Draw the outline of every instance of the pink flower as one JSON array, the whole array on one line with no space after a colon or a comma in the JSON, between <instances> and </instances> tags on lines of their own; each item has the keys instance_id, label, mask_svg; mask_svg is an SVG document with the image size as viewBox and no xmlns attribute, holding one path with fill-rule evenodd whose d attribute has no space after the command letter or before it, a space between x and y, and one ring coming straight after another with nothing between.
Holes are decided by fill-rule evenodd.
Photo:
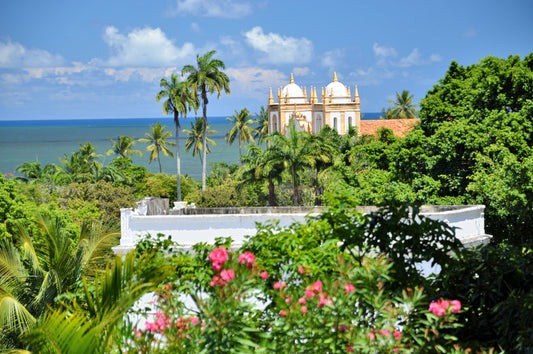
<instances>
[{"instance_id":1,"label":"pink flower","mask_svg":"<svg viewBox=\"0 0 533 354\"><path fill-rule=\"evenodd\" d=\"M351 347L346 347L346 351L349 352L354 352L353 348Z\"/></svg>"},{"instance_id":2,"label":"pink flower","mask_svg":"<svg viewBox=\"0 0 533 354\"><path fill-rule=\"evenodd\" d=\"M308 309L306 306L302 306L301 308L301 312L303 313L307 313Z\"/></svg>"},{"instance_id":3,"label":"pink flower","mask_svg":"<svg viewBox=\"0 0 533 354\"><path fill-rule=\"evenodd\" d=\"M253 263L255 262L255 256L252 252L248 251L247 250L244 254L240 255L238 259L240 264L247 263L249 268L251 268Z\"/></svg>"},{"instance_id":4,"label":"pink flower","mask_svg":"<svg viewBox=\"0 0 533 354\"><path fill-rule=\"evenodd\" d=\"M312 287L307 287L305 291L305 297L311 298L315 296L315 292L314 292Z\"/></svg>"},{"instance_id":5,"label":"pink flower","mask_svg":"<svg viewBox=\"0 0 533 354\"><path fill-rule=\"evenodd\" d=\"M374 340L375 338L375 334L372 332L371 332L367 335L369 335L370 340Z\"/></svg>"},{"instance_id":6,"label":"pink flower","mask_svg":"<svg viewBox=\"0 0 533 354\"><path fill-rule=\"evenodd\" d=\"M351 284L346 284L345 287L345 291L349 293L355 291L355 286Z\"/></svg>"},{"instance_id":7,"label":"pink flower","mask_svg":"<svg viewBox=\"0 0 533 354\"><path fill-rule=\"evenodd\" d=\"M317 281L312 285L313 289L317 291L318 292L322 292L322 282L319 280Z\"/></svg>"},{"instance_id":8,"label":"pink flower","mask_svg":"<svg viewBox=\"0 0 533 354\"><path fill-rule=\"evenodd\" d=\"M330 299L323 296L319 296L319 304L316 306L321 307L323 307L325 305L331 305L334 303Z\"/></svg>"},{"instance_id":9,"label":"pink flower","mask_svg":"<svg viewBox=\"0 0 533 354\"><path fill-rule=\"evenodd\" d=\"M461 309L461 302L458 300L453 300L451 301L452 307L452 312L455 313L459 312Z\"/></svg>"},{"instance_id":10,"label":"pink flower","mask_svg":"<svg viewBox=\"0 0 533 354\"><path fill-rule=\"evenodd\" d=\"M300 265L298 268L298 273L303 274L304 272L304 267Z\"/></svg>"},{"instance_id":11,"label":"pink flower","mask_svg":"<svg viewBox=\"0 0 533 354\"><path fill-rule=\"evenodd\" d=\"M430 303L429 307L429 311L433 313L434 315L439 316L443 315L447 312L445 310L441 305L439 300L438 302L434 302Z\"/></svg>"},{"instance_id":12,"label":"pink flower","mask_svg":"<svg viewBox=\"0 0 533 354\"><path fill-rule=\"evenodd\" d=\"M285 300L286 303L290 303L291 301L291 299L288 295Z\"/></svg>"},{"instance_id":13,"label":"pink flower","mask_svg":"<svg viewBox=\"0 0 533 354\"><path fill-rule=\"evenodd\" d=\"M449 302L446 300L438 300L438 302L443 309L447 309L449 306Z\"/></svg>"},{"instance_id":14,"label":"pink flower","mask_svg":"<svg viewBox=\"0 0 533 354\"><path fill-rule=\"evenodd\" d=\"M227 281L225 282L230 281L230 280L235 278L235 275L234 270L230 269L228 270L222 270L221 275L222 280Z\"/></svg>"},{"instance_id":15,"label":"pink flower","mask_svg":"<svg viewBox=\"0 0 533 354\"><path fill-rule=\"evenodd\" d=\"M301 298L297 301L301 304L305 304L306 303L306 299L305 298Z\"/></svg>"},{"instance_id":16,"label":"pink flower","mask_svg":"<svg viewBox=\"0 0 533 354\"><path fill-rule=\"evenodd\" d=\"M284 282L278 282L280 281L277 282L273 285L274 289L281 289L285 287L286 285L286 283Z\"/></svg>"},{"instance_id":17,"label":"pink flower","mask_svg":"<svg viewBox=\"0 0 533 354\"><path fill-rule=\"evenodd\" d=\"M266 271L264 271L260 273L260 277L264 280L266 280L268 277L268 272Z\"/></svg>"},{"instance_id":18,"label":"pink flower","mask_svg":"<svg viewBox=\"0 0 533 354\"><path fill-rule=\"evenodd\" d=\"M188 320L190 320L192 324L197 324L199 321L199 319L195 317L192 317Z\"/></svg>"},{"instance_id":19,"label":"pink flower","mask_svg":"<svg viewBox=\"0 0 533 354\"><path fill-rule=\"evenodd\" d=\"M164 287L164 289L168 291L169 290L172 288L172 284L166 284Z\"/></svg>"},{"instance_id":20,"label":"pink flower","mask_svg":"<svg viewBox=\"0 0 533 354\"><path fill-rule=\"evenodd\" d=\"M281 310L279 313L279 315L283 317L287 316L287 312L285 310Z\"/></svg>"},{"instance_id":21,"label":"pink flower","mask_svg":"<svg viewBox=\"0 0 533 354\"><path fill-rule=\"evenodd\" d=\"M387 330L383 330L379 332L380 335L385 336L389 336L390 334L391 333Z\"/></svg>"},{"instance_id":22,"label":"pink flower","mask_svg":"<svg viewBox=\"0 0 533 354\"><path fill-rule=\"evenodd\" d=\"M401 337L401 332L399 331L395 331L393 334L395 339L397 340L398 339Z\"/></svg>"},{"instance_id":23,"label":"pink flower","mask_svg":"<svg viewBox=\"0 0 533 354\"><path fill-rule=\"evenodd\" d=\"M225 262L228 258L228 254L226 249L222 247L214 249L211 253L210 253L208 257L213 263L213 268L215 271L219 271L221 267Z\"/></svg>"}]
</instances>

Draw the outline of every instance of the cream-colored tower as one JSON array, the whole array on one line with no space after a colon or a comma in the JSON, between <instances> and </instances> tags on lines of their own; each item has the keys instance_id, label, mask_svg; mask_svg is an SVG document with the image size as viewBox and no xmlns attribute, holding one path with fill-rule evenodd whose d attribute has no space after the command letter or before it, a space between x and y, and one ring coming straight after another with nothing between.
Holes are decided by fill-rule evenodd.
<instances>
[{"instance_id":1,"label":"cream-colored tower","mask_svg":"<svg viewBox=\"0 0 533 354\"><path fill-rule=\"evenodd\" d=\"M326 124L343 136L347 133L351 125L360 130L360 101L356 85L354 89L354 95L352 100L350 89L338 81L336 73L334 73L333 81L325 87L321 88L320 102L315 87L311 87L308 94L307 88L301 88L295 82L292 74L288 85L278 89L277 102L275 102L270 88L268 107L269 129L270 133L278 131L285 135L287 126L292 119L296 120L297 129L306 131L312 134L317 134Z\"/></svg>"}]
</instances>

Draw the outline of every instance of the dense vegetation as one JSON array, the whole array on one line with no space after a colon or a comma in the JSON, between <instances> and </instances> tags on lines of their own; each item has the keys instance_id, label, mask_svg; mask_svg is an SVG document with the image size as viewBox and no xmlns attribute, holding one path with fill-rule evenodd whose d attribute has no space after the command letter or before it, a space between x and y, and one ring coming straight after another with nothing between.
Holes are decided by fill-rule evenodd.
<instances>
[{"instance_id":1,"label":"dense vegetation","mask_svg":"<svg viewBox=\"0 0 533 354\"><path fill-rule=\"evenodd\" d=\"M526 353L533 347L533 53L525 57L511 56L506 59L488 57L466 68L453 61L445 75L420 102L420 124L404 138L395 137L390 130L382 129L374 136L358 136L354 129L343 137L326 127L315 137L290 126L288 135L268 134L264 107L254 118L245 107L227 119L236 125L227 136L228 143L239 141L241 164L214 163L203 184L181 175L151 174L142 166L134 166L128 156L141 153L134 137L116 137L107 153L117 155L108 166L102 166L93 144L80 144L80 150L60 158L60 163L43 166L37 161L20 164L17 178L0 178L0 345L9 347L48 348L50 336L66 347L76 344L85 351L127 350L124 338L155 351L152 333L136 336L122 316L144 292L156 289L167 295L209 293L202 312L195 314L220 341L204 343L201 330L190 334L201 344L218 352L261 350L306 351L305 342L335 353L338 348L387 352L395 348L404 352L461 351L467 348ZM330 209L321 217L283 231L267 225L234 255L235 289L265 297L273 304L262 313L249 312L251 304L209 284L215 275L207 258L215 246L199 245L195 256L171 250L172 257L161 256L173 246L169 240L141 243L136 254L113 260L108 249L116 240L120 208L131 207L145 195L194 202L197 206L326 205ZM209 125L206 118L207 93L229 92L229 82L220 70L225 67L209 53L198 58L197 67L187 66L188 81L180 83L174 75L169 82L163 78L157 100L165 98L163 111L174 115L178 133L180 115L203 106L203 117L191 125L187 147L205 163L209 147ZM342 313L360 324L336 333L334 342L316 342L315 336L328 336L318 323L341 325L326 312L309 314L306 322L284 307L286 297L294 297L299 285L328 278L330 291L337 291L335 283L359 280L355 297L336 295L347 307L351 300L379 298L382 303L365 302L361 309L377 314L375 323L362 323L362 313ZM485 204L486 233L493 235L491 244L481 249L462 250L444 225L421 224L415 219L408 228L399 226L408 217L406 205L417 206L423 204ZM160 125L152 127L146 138L151 161L159 159L160 152L172 155L170 132ZM266 283L238 268L237 254L244 254L251 251L269 277ZM460 313L433 317L427 311L430 302L439 299L458 299L464 307ZM404 256L409 254L413 260L432 259L440 264L443 271L436 277L424 279ZM391 332L404 319L402 336L369 348L368 333L379 327ZM408 91L403 91L385 116L417 114ZM239 334L229 338L219 323L208 320L215 309L228 314L226 326ZM382 205L381 212L365 217L352 211L355 205ZM387 236L391 231L403 240L419 240L421 247L410 249L408 242L389 244ZM353 246L361 250L385 252L388 260L350 253ZM289 284L280 302L272 288L277 281ZM206 71L221 81L211 86L203 81ZM166 337L172 345L195 349L172 337ZM413 308L410 313L393 312L407 304ZM298 266L306 266L310 273L296 275ZM191 316L180 308L174 319ZM229 241L219 240L216 247L230 247ZM280 337L289 329L295 331L294 337ZM445 248L435 252L435 241ZM48 333L45 328L56 328L58 333Z\"/></svg>"}]
</instances>

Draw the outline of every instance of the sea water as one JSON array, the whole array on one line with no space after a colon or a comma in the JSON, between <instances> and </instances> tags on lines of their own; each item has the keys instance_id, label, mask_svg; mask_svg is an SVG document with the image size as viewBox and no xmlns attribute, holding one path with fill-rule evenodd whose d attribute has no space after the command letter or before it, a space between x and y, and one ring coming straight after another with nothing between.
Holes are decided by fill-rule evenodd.
<instances>
[{"instance_id":1,"label":"sea water","mask_svg":"<svg viewBox=\"0 0 533 354\"><path fill-rule=\"evenodd\" d=\"M143 138L150 130L150 125L155 125L158 121L173 133L170 141L175 142L175 125L172 117L158 118L98 119L0 121L0 173L4 174L11 173L18 175L15 168L25 162L39 161L43 167L47 164L52 163L60 165L59 157L64 158L79 150L81 144L88 142L96 146L96 153L104 155L98 160L106 165L117 156L104 154L106 150L112 147L111 138L116 140L118 135L132 136L136 139ZM239 154L238 139L231 146L226 142L225 135L231 129L232 125L225 117L208 117L210 129L217 132L209 136L217 145L211 148L212 152L207 156L208 166L210 162L226 162L230 164L239 162ZM179 139L180 145L181 171L183 175L188 175L196 179L200 179L202 169L200 156L192 157L192 150L186 153L185 149L186 133L180 132ZM144 157L132 156L134 164L146 166L148 170L155 173L160 171L157 160L149 163L149 152L145 150L149 144L138 142L134 148L144 152ZM161 156L162 171L170 175L176 175L176 158ZM181 129L190 129L194 118L189 117L185 120L180 119ZM378 119L379 113L366 113L362 119ZM242 150L243 154L248 150L243 146ZM170 149L175 153L175 146Z\"/></svg>"}]
</instances>

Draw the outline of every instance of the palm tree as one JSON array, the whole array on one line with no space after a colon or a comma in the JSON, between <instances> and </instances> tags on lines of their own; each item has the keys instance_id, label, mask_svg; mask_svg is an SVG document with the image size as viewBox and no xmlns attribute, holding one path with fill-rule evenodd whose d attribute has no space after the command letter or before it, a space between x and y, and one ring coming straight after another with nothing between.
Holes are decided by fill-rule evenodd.
<instances>
[{"instance_id":1,"label":"palm tree","mask_svg":"<svg viewBox=\"0 0 533 354\"><path fill-rule=\"evenodd\" d=\"M203 122L204 133L202 137L204 140L202 146L206 146L207 132L206 134L207 125L207 114L206 112L208 101L207 93L213 94L216 90L219 99L222 91L228 94L231 92L229 86L230 78L220 69L225 69L225 64L220 60L212 58L216 51L211 51L201 56L197 55L197 67L190 65L184 66L181 73L188 76L187 80L194 98L199 96L202 100ZM207 168L206 164L207 154L207 149L204 149L202 160L202 190L206 190L206 184Z\"/></svg>"},{"instance_id":2,"label":"palm tree","mask_svg":"<svg viewBox=\"0 0 533 354\"><path fill-rule=\"evenodd\" d=\"M269 143L270 145L268 149L272 152L268 154L269 164L283 164L284 170L288 171L291 176L293 188L293 201L295 206L301 205L300 180L300 173L307 168L313 167L317 160L314 141L310 138L310 134L304 131L296 131L296 122L292 119L288 127L289 131L288 138L279 133L270 135Z\"/></svg>"},{"instance_id":3,"label":"palm tree","mask_svg":"<svg viewBox=\"0 0 533 354\"><path fill-rule=\"evenodd\" d=\"M71 237L64 226L56 219L51 219L38 215L37 225L40 232L40 236L31 237L26 229L18 225L17 238L12 238L21 244L16 245L11 241L4 240L0 242L0 305L0 326L6 329L7 335L13 337L29 328L35 323L36 319L54 305L57 297L68 291L77 291L82 275L90 275L98 268L107 262L107 253L111 246L115 245L118 234L106 234L98 233L86 225L82 226L78 245L73 247ZM19 247L22 251L23 257L19 252ZM35 240L39 241L37 246Z\"/></svg>"},{"instance_id":4,"label":"palm tree","mask_svg":"<svg viewBox=\"0 0 533 354\"><path fill-rule=\"evenodd\" d=\"M254 135L254 139L256 139L259 144L263 143L268 135L268 113L264 106L261 106L260 112L256 113L256 117L254 121L257 125L256 129L256 133Z\"/></svg>"},{"instance_id":5,"label":"palm tree","mask_svg":"<svg viewBox=\"0 0 533 354\"><path fill-rule=\"evenodd\" d=\"M232 118L225 118L229 121L234 124L230 131L229 130L225 136L228 143L232 145L238 135L239 145L239 156L242 156L242 143L251 141L255 143L252 133L257 133L256 129L252 128L251 125L256 122L251 118L252 114L245 108L244 108L239 111L236 110ZM242 160L241 163L242 166Z\"/></svg>"},{"instance_id":6,"label":"palm tree","mask_svg":"<svg viewBox=\"0 0 533 354\"><path fill-rule=\"evenodd\" d=\"M160 172L162 172L162 169L160 159L160 154L162 151L165 156L171 155L170 156L174 157L173 152L166 146L169 145L173 146L173 145L177 144L166 140L173 134L169 131L165 131L166 126L162 126L160 122L157 122L156 126L150 125L150 132L145 134L146 138L139 139L139 141L150 144L147 148L147 151L151 151L149 159L149 163L156 159L158 160Z\"/></svg>"},{"instance_id":7,"label":"palm tree","mask_svg":"<svg viewBox=\"0 0 533 354\"><path fill-rule=\"evenodd\" d=\"M160 86L163 89L156 95L156 102L159 102L163 98L167 97L163 104L163 110L164 116L173 112L176 131L176 152L177 174L177 197L178 201L181 201L181 176L179 142L179 133L180 129L179 114L182 113L185 119L187 112L191 110L191 108L197 111L199 104L198 99L194 99L190 90L186 82L181 82L176 74L172 74L170 82L165 79L161 79Z\"/></svg>"},{"instance_id":8,"label":"palm tree","mask_svg":"<svg viewBox=\"0 0 533 354\"><path fill-rule=\"evenodd\" d=\"M395 109L388 107L387 109L383 108L380 116L380 119L397 119L398 117L396 116Z\"/></svg>"},{"instance_id":9,"label":"palm tree","mask_svg":"<svg viewBox=\"0 0 533 354\"><path fill-rule=\"evenodd\" d=\"M401 94L396 91L396 101L387 101L394 106L393 111L394 115L398 118L418 118L418 111L416 108L419 104L413 104L413 99L414 95L410 95L408 90L403 90Z\"/></svg>"},{"instance_id":10,"label":"palm tree","mask_svg":"<svg viewBox=\"0 0 533 354\"><path fill-rule=\"evenodd\" d=\"M113 146L106 151L107 156L113 154L124 157L127 157L131 155L144 156L143 152L139 150L134 150L134 146L137 142L134 137L122 136L117 136L116 141L110 138L109 139Z\"/></svg>"},{"instance_id":11,"label":"palm tree","mask_svg":"<svg viewBox=\"0 0 533 354\"><path fill-rule=\"evenodd\" d=\"M57 172L58 168L55 164L48 164L43 167L39 161L32 162L25 162L20 165L16 167L16 172L21 173L25 176L20 177L21 180L32 183L36 181L43 180L50 180L55 172Z\"/></svg>"},{"instance_id":12,"label":"palm tree","mask_svg":"<svg viewBox=\"0 0 533 354\"><path fill-rule=\"evenodd\" d=\"M200 118L196 118L194 122L191 122L191 130L183 130L184 133L188 134L186 142L185 149L188 153L193 148L193 157L200 153L200 158L203 167L203 147L204 141L207 145L207 150L206 154L211 153L210 145L216 146L216 144L213 140L209 138L203 139L204 132L206 132L209 136L217 132L209 129L209 122L205 131L204 129L204 121Z\"/></svg>"}]
</instances>

